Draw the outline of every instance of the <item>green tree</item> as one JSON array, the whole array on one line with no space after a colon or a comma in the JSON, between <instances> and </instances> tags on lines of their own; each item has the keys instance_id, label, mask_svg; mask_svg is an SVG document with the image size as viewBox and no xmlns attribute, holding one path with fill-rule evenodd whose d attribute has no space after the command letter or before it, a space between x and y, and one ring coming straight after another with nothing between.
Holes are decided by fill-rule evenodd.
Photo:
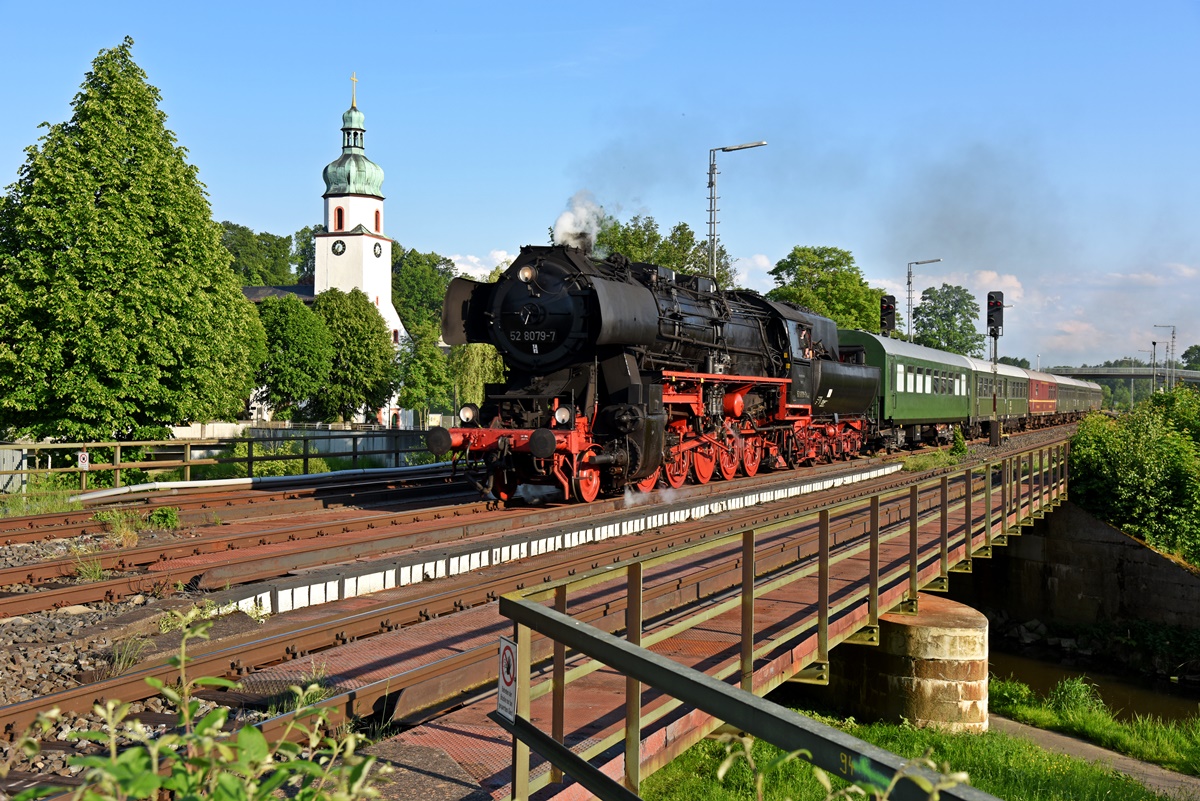
<instances>
[{"instance_id":1,"label":"green tree","mask_svg":"<svg viewBox=\"0 0 1200 801\"><path fill-rule=\"evenodd\" d=\"M1200 344L1189 346L1181 355L1183 369L1194 370L1200 370Z\"/></svg>"},{"instance_id":2,"label":"green tree","mask_svg":"<svg viewBox=\"0 0 1200 801\"><path fill-rule=\"evenodd\" d=\"M914 341L919 344L938 349L969 356L982 356L986 336L976 331L975 322L980 313L979 305L966 288L943 283L941 288L927 288L922 294L920 304L913 309Z\"/></svg>"},{"instance_id":3,"label":"green tree","mask_svg":"<svg viewBox=\"0 0 1200 801\"><path fill-rule=\"evenodd\" d=\"M654 217L636 215L627 224L607 215L602 222L595 243L595 254L602 259L613 253L621 253L634 261L649 263L669 268L679 273L689 275L709 275L710 271L707 240L700 240L686 223L677 223L666 236L662 235ZM716 278L719 286L728 288L735 286L736 274L724 246L718 242Z\"/></svg>"},{"instance_id":4,"label":"green tree","mask_svg":"<svg viewBox=\"0 0 1200 801\"><path fill-rule=\"evenodd\" d=\"M365 293L357 288L347 293L332 288L317 296L312 309L322 320L331 336L334 354L327 383L310 400L308 405L321 420L348 420L360 413L367 413L385 405L397 387L399 374L390 332L383 318Z\"/></svg>"},{"instance_id":5,"label":"green tree","mask_svg":"<svg viewBox=\"0 0 1200 801\"><path fill-rule=\"evenodd\" d=\"M408 329L408 335L402 344L398 359L401 385L397 393L397 400L403 408L415 410L419 419L418 427L427 428L429 411L434 410L448 410L452 401L452 383L446 357L438 345L439 328L429 323L419 323Z\"/></svg>"},{"instance_id":6,"label":"green tree","mask_svg":"<svg viewBox=\"0 0 1200 801\"><path fill-rule=\"evenodd\" d=\"M411 332L413 328L430 326L440 328L442 307L450 281L455 277L456 271L453 261L434 252L422 253L393 242L392 261L392 294L393 304L407 329Z\"/></svg>"},{"instance_id":7,"label":"green tree","mask_svg":"<svg viewBox=\"0 0 1200 801\"><path fill-rule=\"evenodd\" d=\"M297 279L292 270L291 259L292 240L290 236L279 236L265 232L257 233L245 226L223 220L221 224L223 230L222 243L233 258L232 268L245 286L280 286L296 284Z\"/></svg>"},{"instance_id":8,"label":"green tree","mask_svg":"<svg viewBox=\"0 0 1200 801\"><path fill-rule=\"evenodd\" d=\"M997 359L998 363L1019 367L1025 369L1030 369L1031 365L1030 361L1027 358L1019 357L1002 356Z\"/></svg>"},{"instance_id":9,"label":"green tree","mask_svg":"<svg viewBox=\"0 0 1200 801\"><path fill-rule=\"evenodd\" d=\"M0 427L20 435L77 439L136 438L161 434L163 425L236 416L253 389L254 353L263 351L263 331L252 306L242 295L201 184L157 105L161 97L131 57L132 40L99 53L73 102L69 121L50 126L38 145L28 147L26 161L0 201Z\"/></svg>"},{"instance_id":10,"label":"green tree","mask_svg":"<svg viewBox=\"0 0 1200 801\"><path fill-rule=\"evenodd\" d=\"M880 323L880 302L883 292L868 286L850 252L834 247L795 246L788 255L776 263L770 272L777 286L766 294L772 300L791 302L833 319L840 327L878 331Z\"/></svg>"},{"instance_id":11,"label":"green tree","mask_svg":"<svg viewBox=\"0 0 1200 801\"><path fill-rule=\"evenodd\" d=\"M323 224L319 223L312 226L307 226L297 231L292 237L292 247L290 262L299 284L312 285L314 281L315 269L315 242L314 238L317 234L326 232Z\"/></svg>"},{"instance_id":12,"label":"green tree","mask_svg":"<svg viewBox=\"0 0 1200 801\"><path fill-rule=\"evenodd\" d=\"M259 369L256 380L261 388L259 399L270 404L277 419L291 419L296 405L320 393L328 380L334 354L331 336L322 319L293 294L282 297L269 297L259 305L259 315L266 333L266 357Z\"/></svg>"},{"instance_id":13,"label":"green tree","mask_svg":"<svg viewBox=\"0 0 1200 801\"><path fill-rule=\"evenodd\" d=\"M503 360L494 346L486 343L474 343L452 347L448 358L450 375L459 404L470 403L481 404L485 385L491 383L500 383L504 381L505 371ZM494 268L487 278L488 282L495 282L507 267L507 263Z\"/></svg>"}]
</instances>

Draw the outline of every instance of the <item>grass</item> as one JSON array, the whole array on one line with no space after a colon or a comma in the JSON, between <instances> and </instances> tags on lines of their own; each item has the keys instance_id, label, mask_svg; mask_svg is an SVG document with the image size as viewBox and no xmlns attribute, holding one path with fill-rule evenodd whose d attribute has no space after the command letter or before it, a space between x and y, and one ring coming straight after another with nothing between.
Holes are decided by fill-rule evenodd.
<instances>
[{"instance_id":1,"label":"grass","mask_svg":"<svg viewBox=\"0 0 1200 801\"><path fill-rule=\"evenodd\" d=\"M906 457L903 461L903 472L923 472L940 468L951 467L959 463L959 457L955 456L950 450L937 450Z\"/></svg>"},{"instance_id":2,"label":"grass","mask_svg":"<svg viewBox=\"0 0 1200 801\"><path fill-rule=\"evenodd\" d=\"M103 680L123 675L135 667L141 660L147 649L151 647L151 642L147 639L140 637L133 637L114 642L109 657L109 663L106 669L99 671L98 679Z\"/></svg>"},{"instance_id":3,"label":"grass","mask_svg":"<svg viewBox=\"0 0 1200 801\"><path fill-rule=\"evenodd\" d=\"M93 519L104 524L108 533L108 539L114 546L119 547L131 548L136 546L139 540L138 531L142 522L138 513L130 510L113 509L95 512Z\"/></svg>"},{"instance_id":4,"label":"grass","mask_svg":"<svg viewBox=\"0 0 1200 801\"><path fill-rule=\"evenodd\" d=\"M1153 793L1128 777L1084 761L1044 751L1032 743L993 732L982 734L950 734L903 724L859 724L822 718L822 720L910 760L929 752L936 763L969 774L971 785L1008 801L1113 801L1162 801L1168 797ZM649 801L688 801L699 798L717 801L756 799L756 777L744 760L737 760L720 783L715 776L727 754L724 744L711 740L700 743L641 783L641 796ZM814 776L811 764L796 759L776 767L765 776L765 800L822 801L829 794ZM779 749L760 741L753 744L755 763L765 766L784 755ZM834 790L847 784L834 778Z\"/></svg>"},{"instance_id":5,"label":"grass","mask_svg":"<svg viewBox=\"0 0 1200 801\"><path fill-rule=\"evenodd\" d=\"M69 498L79 493L76 477L63 474L31 474L25 492L17 492L6 494L0 494L0 517L13 517L43 514L56 514L82 510L83 506L81 502L72 502Z\"/></svg>"},{"instance_id":6,"label":"grass","mask_svg":"<svg viewBox=\"0 0 1200 801\"><path fill-rule=\"evenodd\" d=\"M1021 682L993 677L990 683L989 702L992 710L1026 724L1083 738L1106 748L1189 775L1200 776L1200 716L1176 721L1166 721L1153 716L1136 716L1130 721L1118 720L1100 699L1094 687L1084 678L1072 678L1061 681L1043 698Z\"/></svg>"},{"instance_id":7,"label":"grass","mask_svg":"<svg viewBox=\"0 0 1200 801\"><path fill-rule=\"evenodd\" d=\"M72 545L70 549L76 577L84 582L98 582L104 580L106 576L106 572L102 566L102 562L97 558L91 558L94 551L93 547Z\"/></svg>"}]
</instances>

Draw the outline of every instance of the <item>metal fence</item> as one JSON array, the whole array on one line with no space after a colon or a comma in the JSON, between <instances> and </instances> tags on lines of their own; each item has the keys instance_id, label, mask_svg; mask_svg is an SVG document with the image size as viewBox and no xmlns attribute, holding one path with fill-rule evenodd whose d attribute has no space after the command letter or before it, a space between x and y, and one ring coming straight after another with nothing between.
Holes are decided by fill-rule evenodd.
<instances>
[{"instance_id":1,"label":"metal fence","mask_svg":"<svg viewBox=\"0 0 1200 801\"><path fill-rule=\"evenodd\" d=\"M126 485L129 472L137 470L139 477L177 471L181 480L190 481L196 468L218 470L227 464L250 478L261 475L263 462L298 463L300 474L308 474L318 459L349 459L351 469L366 467L401 467L425 458L425 431L378 428L345 430L271 427L250 429L243 437L71 443L0 443L0 493L26 492L32 478L65 474L78 476L78 490L87 490L89 483L115 487ZM234 453L244 445L245 454Z\"/></svg>"},{"instance_id":2,"label":"metal fence","mask_svg":"<svg viewBox=\"0 0 1200 801\"><path fill-rule=\"evenodd\" d=\"M575 577L504 595L500 600L500 613L515 622L516 653L514 718L492 717L514 736L512 799L521 799L567 774L602 799L636 799L643 763L653 770L723 722L788 751L805 749L815 765L847 780L882 778L884 785L903 765L901 758L758 697L791 678L823 683L828 679L828 650L838 641L878 642L878 618L882 608L916 612L917 593L923 589L944 590L951 570L970 569L971 559L991 556L991 550L1066 499L1068 445L1064 442L962 470L962 493L952 499L949 476L815 510L807 516L816 520L819 532L816 557L780 575L758 577L754 528L739 530L680 549L615 564ZM736 543L740 549L741 587L733 596L714 600L679 621L644 630L644 607L652 608L643 580L645 570ZM579 681L606 666L626 677L624 729L589 737L582 748L565 746L566 688L573 681ZM650 651L649 647L739 609L741 654L704 674ZM817 580L817 614L782 636L761 644L755 641L755 600L803 579ZM625 639L567 615L568 597L613 581L625 582ZM685 703L709 715L708 723L673 741L671 753L644 760L640 748L646 730ZM755 675L755 660L815 632L817 649L809 664L772 668ZM860 590L830 596L830 566L851 558L867 565ZM831 551L830 517L847 514L860 515L865 535ZM624 775L618 783L589 761L624 742ZM535 636L554 642L548 679L533 686ZM880 574L880 544L907 544L907 558ZM898 502L907 507L906 519L881 532L880 502ZM941 791L945 799L992 799L990 795L965 785ZM830 640L830 615L845 621L853 611L859 623ZM653 688L672 700L643 711L643 688ZM893 798L927 798L914 782L901 781ZM551 770L530 773L531 747L553 766ZM921 490L935 490L936 502L921 512ZM549 708L531 716L531 702L550 695ZM567 668L567 648L587 657ZM963 515L962 531L951 529L950 513ZM533 717L550 720L549 734L531 722Z\"/></svg>"}]
</instances>

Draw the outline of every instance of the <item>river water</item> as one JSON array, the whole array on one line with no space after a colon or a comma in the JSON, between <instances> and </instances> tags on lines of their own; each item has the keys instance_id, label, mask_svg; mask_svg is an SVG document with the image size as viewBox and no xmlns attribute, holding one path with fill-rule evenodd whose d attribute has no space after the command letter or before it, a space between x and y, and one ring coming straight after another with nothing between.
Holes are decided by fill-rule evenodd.
<instances>
[{"instance_id":1,"label":"river water","mask_svg":"<svg viewBox=\"0 0 1200 801\"><path fill-rule=\"evenodd\" d=\"M1028 685L1039 695L1044 696L1061 680L1074 677L1083 677L1096 686L1102 699L1117 718L1127 720L1135 716L1154 716L1167 720L1180 720L1200 715L1200 699L1181 688L1177 695L1169 688L1161 689L1145 684L1134 684L1128 679L1090 671L1081 671L1053 663L992 651L989 656L989 669L993 675L1003 678L1013 678Z\"/></svg>"}]
</instances>

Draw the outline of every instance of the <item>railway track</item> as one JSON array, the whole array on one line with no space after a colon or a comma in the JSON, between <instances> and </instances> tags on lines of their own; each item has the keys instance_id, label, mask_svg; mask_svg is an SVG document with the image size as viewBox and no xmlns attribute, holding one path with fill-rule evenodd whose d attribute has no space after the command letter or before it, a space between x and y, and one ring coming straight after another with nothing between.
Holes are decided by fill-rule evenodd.
<instances>
[{"instance_id":1,"label":"railway track","mask_svg":"<svg viewBox=\"0 0 1200 801\"><path fill-rule=\"evenodd\" d=\"M428 505L429 493L444 490L461 493L473 492L462 479L452 479L449 468L437 467L424 471L409 472L402 476L344 478L334 481L322 481L319 476L297 477L292 486L269 489L221 489L198 487L127 494L112 500L91 501L86 510L0 519L0 544L12 545L108 533L107 524L95 518L97 511L129 511L143 518L162 506L175 508L182 526L208 526L218 518L223 522L255 519L267 515L300 514L347 506L368 507L384 504Z\"/></svg>"},{"instance_id":2,"label":"railway track","mask_svg":"<svg viewBox=\"0 0 1200 801\"><path fill-rule=\"evenodd\" d=\"M261 630L241 634L201 648L192 664L193 674L220 675L252 679L261 669L300 660L315 654L337 654L336 648L479 608L503 593L631 557L689 544L742 525L781 525L811 512L814 505L846 500L888 488L900 490L916 477L903 476L851 486L816 498L803 497L757 509L673 525L571 550L545 554L536 560L522 560L463 575L391 590L374 600L359 598L352 603L306 609L301 615L275 617ZM487 644L469 650L328 700L342 714L370 714L384 697L403 690L407 705L388 712L407 717L467 687L447 688L448 675L470 684L494 669L495 637ZM152 659L123 675L0 708L0 728L8 738L22 730L41 711L52 705L82 715L100 698L120 698L126 701L145 699L151 692L144 682L148 676L170 682L173 670L164 659ZM647 592L662 593L665 613L740 582L737 553L712 553L709 565ZM796 539L781 534L762 537L757 560L764 570L787 570L811 556L816 546L812 536ZM572 511L583 509L602 516L604 503L589 507L569 506L540 510L510 510L494 514L494 531L476 536L495 536L512 529L521 520L528 526L559 527ZM623 599L597 599L595 607L579 611L586 618L612 616L619 621ZM900 498L882 507L885 524L900 522L907 513ZM444 510L430 512L452 537L462 538L462 527L449 524L454 516ZM688 503L730 487L737 482L718 482L696 488ZM852 539L862 532L842 527L834 520L835 544ZM266 692L243 694L230 701L240 704L260 702ZM932 492L922 496L922 509L939 502ZM795 479L786 473L756 477L755 485L778 476ZM269 730L284 722L262 724ZM951 493L962 493L951 482Z\"/></svg>"}]
</instances>

